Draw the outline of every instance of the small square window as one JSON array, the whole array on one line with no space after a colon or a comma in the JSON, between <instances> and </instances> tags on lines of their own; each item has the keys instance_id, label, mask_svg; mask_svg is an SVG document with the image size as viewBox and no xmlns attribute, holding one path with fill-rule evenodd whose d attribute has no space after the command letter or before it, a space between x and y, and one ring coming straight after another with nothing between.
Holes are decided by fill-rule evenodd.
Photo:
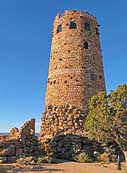
<instances>
[{"instance_id":1,"label":"small square window","mask_svg":"<svg viewBox=\"0 0 127 173\"><path fill-rule=\"evenodd\" d=\"M88 46L88 42L84 42L84 48L87 49L88 49L89 45Z\"/></svg>"},{"instance_id":2,"label":"small square window","mask_svg":"<svg viewBox=\"0 0 127 173\"><path fill-rule=\"evenodd\" d=\"M75 21L71 21L70 24L69 29L76 29L77 27L76 26L76 22Z\"/></svg>"},{"instance_id":3,"label":"small square window","mask_svg":"<svg viewBox=\"0 0 127 173\"><path fill-rule=\"evenodd\" d=\"M90 31L91 29L90 28L90 24L89 23L85 23L85 30Z\"/></svg>"},{"instance_id":4,"label":"small square window","mask_svg":"<svg viewBox=\"0 0 127 173\"><path fill-rule=\"evenodd\" d=\"M96 77L95 73L90 71L87 75L88 76L88 80L95 80L96 78Z\"/></svg>"},{"instance_id":5,"label":"small square window","mask_svg":"<svg viewBox=\"0 0 127 173\"><path fill-rule=\"evenodd\" d=\"M58 25L57 29L57 33L62 32L62 24Z\"/></svg>"}]
</instances>

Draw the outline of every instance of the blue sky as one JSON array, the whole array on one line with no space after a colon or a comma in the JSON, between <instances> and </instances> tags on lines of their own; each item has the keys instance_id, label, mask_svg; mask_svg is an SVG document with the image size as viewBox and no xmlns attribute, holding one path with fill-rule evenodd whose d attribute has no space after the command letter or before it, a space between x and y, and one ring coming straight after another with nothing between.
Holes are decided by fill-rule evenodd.
<instances>
[{"instance_id":1,"label":"blue sky","mask_svg":"<svg viewBox=\"0 0 127 173\"><path fill-rule=\"evenodd\" d=\"M112 0L108 1L100 0L58 0L18 0L1 0L0 3L0 132L7 132L14 126L20 127L24 122L32 117L35 117L37 122L37 132L39 129L39 123L41 118L41 114L44 110L45 91L47 78L49 58L51 42L51 34L53 21L56 14L65 10L73 9L76 10L87 11L96 16L101 25L100 29L101 35L101 44L103 52L105 72L106 87L108 92L112 89L115 89L117 85L127 83L127 43L126 45L127 37L127 0Z\"/></svg>"}]
</instances>

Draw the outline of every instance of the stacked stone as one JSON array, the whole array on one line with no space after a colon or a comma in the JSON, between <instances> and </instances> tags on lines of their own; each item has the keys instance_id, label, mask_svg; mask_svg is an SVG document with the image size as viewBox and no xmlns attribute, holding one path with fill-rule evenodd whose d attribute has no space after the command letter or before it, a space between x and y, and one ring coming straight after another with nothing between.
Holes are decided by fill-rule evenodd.
<instances>
[{"instance_id":1,"label":"stacked stone","mask_svg":"<svg viewBox=\"0 0 127 173\"><path fill-rule=\"evenodd\" d=\"M78 136L80 135L71 135L67 134L69 135L57 135L51 140L50 145L55 156L56 157L62 159L71 160L75 160L75 156L79 154L80 153L85 153L90 157L88 158L93 158L93 152L94 154L93 149L94 151L93 143L89 140L87 139L89 138Z\"/></svg>"},{"instance_id":2,"label":"stacked stone","mask_svg":"<svg viewBox=\"0 0 127 173\"><path fill-rule=\"evenodd\" d=\"M84 123L85 117L83 111L73 106L66 105L64 106L57 106L59 107L53 106L48 106L45 113L43 113L42 124L43 124L41 128L40 138L42 141L42 142L46 139L52 138L57 134L66 134L79 135L84 136L85 134L84 127Z\"/></svg>"},{"instance_id":3,"label":"stacked stone","mask_svg":"<svg viewBox=\"0 0 127 173\"><path fill-rule=\"evenodd\" d=\"M35 119L32 119L28 121L21 127L19 134L19 138L28 137L34 136L35 134Z\"/></svg>"},{"instance_id":4,"label":"stacked stone","mask_svg":"<svg viewBox=\"0 0 127 173\"><path fill-rule=\"evenodd\" d=\"M20 130L16 129L18 128L13 128L10 134L8 135L12 137L7 141L1 141L0 144L0 161L2 161L15 162L17 159L29 156L36 156L40 154L40 146L38 142L38 138L35 135L35 119L31 119L22 126Z\"/></svg>"},{"instance_id":5,"label":"stacked stone","mask_svg":"<svg viewBox=\"0 0 127 173\"><path fill-rule=\"evenodd\" d=\"M7 135L0 136L0 142L5 142L10 140L14 140L18 138L19 134L19 132L18 128L13 128L9 131L11 132Z\"/></svg>"}]
</instances>

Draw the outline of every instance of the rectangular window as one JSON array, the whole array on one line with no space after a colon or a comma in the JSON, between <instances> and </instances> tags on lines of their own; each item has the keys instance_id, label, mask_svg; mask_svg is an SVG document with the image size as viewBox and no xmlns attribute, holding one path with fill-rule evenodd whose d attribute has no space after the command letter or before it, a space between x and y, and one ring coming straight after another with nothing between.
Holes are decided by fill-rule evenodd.
<instances>
[{"instance_id":1,"label":"rectangular window","mask_svg":"<svg viewBox=\"0 0 127 173\"><path fill-rule=\"evenodd\" d=\"M76 29L77 27L76 26L76 22L75 21L71 21L70 24L69 29Z\"/></svg>"}]
</instances>

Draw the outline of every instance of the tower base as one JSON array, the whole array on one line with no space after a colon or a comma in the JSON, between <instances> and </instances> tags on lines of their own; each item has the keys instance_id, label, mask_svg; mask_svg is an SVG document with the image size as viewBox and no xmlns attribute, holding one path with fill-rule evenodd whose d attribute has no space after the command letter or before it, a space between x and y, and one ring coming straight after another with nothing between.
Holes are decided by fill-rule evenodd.
<instances>
[{"instance_id":1,"label":"tower base","mask_svg":"<svg viewBox=\"0 0 127 173\"><path fill-rule=\"evenodd\" d=\"M54 137L59 134L60 135L74 135L85 136L84 123L84 119L85 121L86 116L83 111L78 108L75 107L70 105L65 105L63 106L48 106L43 114L42 119L41 131L40 136L40 141L42 142L48 139L52 139Z\"/></svg>"}]
</instances>

